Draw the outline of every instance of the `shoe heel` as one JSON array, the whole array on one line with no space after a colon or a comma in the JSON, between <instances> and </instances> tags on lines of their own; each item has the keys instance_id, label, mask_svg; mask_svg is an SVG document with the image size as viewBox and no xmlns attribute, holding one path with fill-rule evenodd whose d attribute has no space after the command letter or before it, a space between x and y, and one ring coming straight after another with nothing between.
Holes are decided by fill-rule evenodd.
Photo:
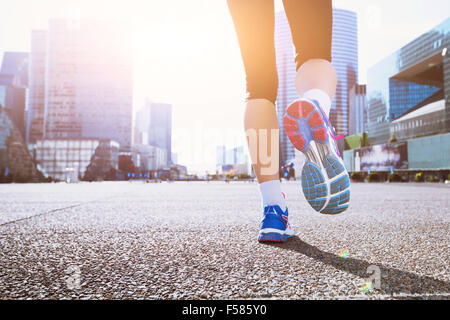
<instances>
[{"instance_id":1,"label":"shoe heel","mask_svg":"<svg viewBox=\"0 0 450 320\"><path fill-rule=\"evenodd\" d=\"M285 242L288 240L288 236L287 235L283 235L276 233L261 233L258 238L258 241L261 242L271 242L280 243Z\"/></svg>"},{"instance_id":2,"label":"shoe heel","mask_svg":"<svg viewBox=\"0 0 450 320\"><path fill-rule=\"evenodd\" d=\"M323 144L327 143L329 138L327 129L326 129L324 120L317 107L309 101L304 100L300 100L293 103L289 106L283 119L283 123L285 131L291 142L298 151L305 152L308 150L310 142L313 141Z\"/></svg>"}]
</instances>

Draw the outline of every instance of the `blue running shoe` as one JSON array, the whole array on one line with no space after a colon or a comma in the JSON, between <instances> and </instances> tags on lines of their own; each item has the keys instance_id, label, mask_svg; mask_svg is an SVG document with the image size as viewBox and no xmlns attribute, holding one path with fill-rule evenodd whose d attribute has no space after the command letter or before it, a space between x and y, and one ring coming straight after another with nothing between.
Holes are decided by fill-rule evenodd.
<instances>
[{"instance_id":1,"label":"blue running shoe","mask_svg":"<svg viewBox=\"0 0 450 320\"><path fill-rule=\"evenodd\" d=\"M261 224L261 228L258 239L259 242L286 242L290 238L294 237L294 233L288 221L288 208L284 213L279 206L267 206L264 210L264 215L263 220Z\"/></svg>"},{"instance_id":2,"label":"blue running shoe","mask_svg":"<svg viewBox=\"0 0 450 320\"><path fill-rule=\"evenodd\" d=\"M344 135L336 137L334 130L327 117L317 102L305 99L302 99L291 104L288 108L283 122L286 133L295 148L304 153L306 157L306 162L303 168L302 175L302 188L306 199L313 208L319 213L333 215L341 213L348 209L350 198L350 180L337 146L336 140L343 138Z\"/></svg>"}]
</instances>

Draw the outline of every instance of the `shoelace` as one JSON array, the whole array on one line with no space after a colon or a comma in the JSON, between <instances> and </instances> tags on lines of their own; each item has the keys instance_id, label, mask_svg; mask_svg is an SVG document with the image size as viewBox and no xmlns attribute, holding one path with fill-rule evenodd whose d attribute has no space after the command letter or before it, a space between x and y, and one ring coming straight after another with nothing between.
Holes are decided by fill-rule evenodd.
<instances>
[{"instance_id":1,"label":"shoelace","mask_svg":"<svg viewBox=\"0 0 450 320\"><path fill-rule=\"evenodd\" d=\"M262 221L264 221L264 220L268 214L270 214L275 215L282 218L289 228L289 225L288 216L283 213L278 213L274 206L269 206L265 208L263 219ZM283 195L284 197L284 192Z\"/></svg>"},{"instance_id":2,"label":"shoelace","mask_svg":"<svg viewBox=\"0 0 450 320\"><path fill-rule=\"evenodd\" d=\"M285 215L285 213L281 211L282 212L278 212L275 208L275 206L267 206L264 211L264 215L270 214L279 215Z\"/></svg>"},{"instance_id":3,"label":"shoelace","mask_svg":"<svg viewBox=\"0 0 450 320\"><path fill-rule=\"evenodd\" d=\"M267 214L278 214L278 213L275 208L274 206L269 206L265 208L265 213L264 211L265 216Z\"/></svg>"}]
</instances>

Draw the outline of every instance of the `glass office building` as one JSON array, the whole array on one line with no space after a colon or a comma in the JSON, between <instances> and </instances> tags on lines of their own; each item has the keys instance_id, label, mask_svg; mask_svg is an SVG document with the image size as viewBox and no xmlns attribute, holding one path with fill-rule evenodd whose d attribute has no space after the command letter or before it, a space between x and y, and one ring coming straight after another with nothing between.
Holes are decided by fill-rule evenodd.
<instances>
[{"instance_id":1,"label":"glass office building","mask_svg":"<svg viewBox=\"0 0 450 320\"><path fill-rule=\"evenodd\" d=\"M42 140L38 140L35 147L35 156L36 162L45 174L59 181L65 181L68 172L74 172L74 176L79 179L83 179L87 170L89 165L96 165L103 172L98 175L105 175L112 169L118 170L119 143L111 140L83 139L46 139Z\"/></svg>"},{"instance_id":2,"label":"glass office building","mask_svg":"<svg viewBox=\"0 0 450 320\"><path fill-rule=\"evenodd\" d=\"M11 114L12 114L11 110L0 106L0 182L4 181L37 182L41 180L42 174L38 171L28 150L22 135L19 129L12 120ZM5 178L10 176L10 179Z\"/></svg>"},{"instance_id":3,"label":"glass office building","mask_svg":"<svg viewBox=\"0 0 450 320\"><path fill-rule=\"evenodd\" d=\"M150 101L146 101L145 105L140 110L136 112L135 118L134 139L134 144L141 144L156 147L165 150L166 166L174 163L175 162L172 158L173 153L171 152L172 126L172 107L170 104L156 103Z\"/></svg>"},{"instance_id":4,"label":"glass office building","mask_svg":"<svg viewBox=\"0 0 450 320\"><path fill-rule=\"evenodd\" d=\"M338 75L338 82L336 96L333 102L330 114L330 120L338 133L348 132L349 112L349 101L348 96L350 91L358 81L358 58L357 17L356 13L348 10L333 8L333 31L332 54L332 62ZM295 88L296 67L295 60L295 50L292 41L290 28L284 11L276 13L275 22L275 42L277 58L276 58L279 81L278 95L277 100L277 111L279 120L280 132L280 150L281 164L291 161L295 158L295 150L284 131L282 118L288 105L299 98Z\"/></svg>"},{"instance_id":5,"label":"glass office building","mask_svg":"<svg viewBox=\"0 0 450 320\"><path fill-rule=\"evenodd\" d=\"M46 62L47 32L42 30L34 30L31 34L31 47L29 61L29 75L28 96L26 102L26 142L33 144L39 139L44 138L44 123L45 101L45 82Z\"/></svg>"},{"instance_id":6,"label":"glass office building","mask_svg":"<svg viewBox=\"0 0 450 320\"><path fill-rule=\"evenodd\" d=\"M349 132L349 92L358 82L358 41L357 18L356 13L352 11L334 8L333 11L333 29L332 52L332 63L336 70L338 79L335 98L332 105L330 113L330 120L335 129L338 134Z\"/></svg>"},{"instance_id":7,"label":"glass office building","mask_svg":"<svg viewBox=\"0 0 450 320\"><path fill-rule=\"evenodd\" d=\"M148 144L154 146L167 150L167 160L169 165L172 165L171 153L172 122L172 105L163 103L149 103L148 106L150 109L150 122L148 132Z\"/></svg>"},{"instance_id":8,"label":"glass office building","mask_svg":"<svg viewBox=\"0 0 450 320\"><path fill-rule=\"evenodd\" d=\"M217 167L221 167L222 165L226 164L226 146L217 146L216 149L216 165Z\"/></svg>"},{"instance_id":9,"label":"glass office building","mask_svg":"<svg viewBox=\"0 0 450 320\"><path fill-rule=\"evenodd\" d=\"M394 121L431 103L445 99L445 128L448 132L450 115L450 57L448 50L450 43L449 33L450 29L450 18L433 29L419 37L368 70L367 92L368 106L368 123L369 139L372 144L380 144L388 142L391 136L390 124Z\"/></svg>"},{"instance_id":10,"label":"glass office building","mask_svg":"<svg viewBox=\"0 0 450 320\"><path fill-rule=\"evenodd\" d=\"M390 126L390 133L391 137L395 137L395 141L404 141L421 137L434 135L446 132L445 121L445 101L443 99L427 105L409 113L393 121Z\"/></svg>"},{"instance_id":11,"label":"glass office building","mask_svg":"<svg viewBox=\"0 0 450 320\"><path fill-rule=\"evenodd\" d=\"M0 70L0 105L8 109L12 119L23 137L25 137L25 105L26 93L28 82L28 53L24 52L5 52L3 58Z\"/></svg>"},{"instance_id":12,"label":"glass office building","mask_svg":"<svg viewBox=\"0 0 450 320\"><path fill-rule=\"evenodd\" d=\"M349 116L348 135L350 136L359 134L367 132L367 106L366 89L366 85L360 85L356 84L349 92Z\"/></svg>"},{"instance_id":13,"label":"glass office building","mask_svg":"<svg viewBox=\"0 0 450 320\"><path fill-rule=\"evenodd\" d=\"M407 141L408 147L409 169L422 170L450 170L450 133L445 134L435 135L411 140Z\"/></svg>"},{"instance_id":14,"label":"glass office building","mask_svg":"<svg viewBox=\"0 0 450 320\"><path fill-rule=\"evenodd\" d=\"M135 167L140 169L142 171L154 171L168 168L167 157L167 151L168 150L145 144L133 144L132 151L135 156L137 161L134 162Z\"/></svg>"},{"instance_id":15,"label":"glass office building","mask_svg":"<svg viewBox=\"0 0 450 320\"><path fill-rule=\"evenodd\" d=\"M116 21L81 20L76 23L61 19L50 19L48 32L33 32L31 51L30 77L29 130L29 141L40 139L78 139L83 138L110 139L119 142L121 150L129 151L132 143L132 91L133 85L131 32L129 23Z\"/></svg>"}]
</instances>

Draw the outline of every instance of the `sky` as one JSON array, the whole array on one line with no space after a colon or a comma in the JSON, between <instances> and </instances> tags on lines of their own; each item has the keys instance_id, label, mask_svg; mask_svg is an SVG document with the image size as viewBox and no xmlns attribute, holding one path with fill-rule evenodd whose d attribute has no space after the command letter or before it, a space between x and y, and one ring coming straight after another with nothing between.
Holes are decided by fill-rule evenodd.
<instances>
[{"instance_id":1,"label":"sky","mask_svg":"<svg viewBox=\"0 0 450 320\"><path fill-rule=\"evenodd\" d=\"M178 153L178 163L188 166L189 171L201 174L215 171L216 146L223 145L230 147L244 144L243 121L245 90L245 76L234 29L225 0L76 0L0 0L0 54L4 51L29 51L31 29L46 29L49 18L56 17L72 18L119 19L130 21L133 25L134 53L134 111L142 107L146 98L156 102L165 102L173 105L173 152ZM450 0L333 0L333 6L356 11L358 15L359 41L359 83L365 83L368 68L450 16ZM276 11L283 9L281 0L275 0Z\"/></svg>"}]
</instances>

